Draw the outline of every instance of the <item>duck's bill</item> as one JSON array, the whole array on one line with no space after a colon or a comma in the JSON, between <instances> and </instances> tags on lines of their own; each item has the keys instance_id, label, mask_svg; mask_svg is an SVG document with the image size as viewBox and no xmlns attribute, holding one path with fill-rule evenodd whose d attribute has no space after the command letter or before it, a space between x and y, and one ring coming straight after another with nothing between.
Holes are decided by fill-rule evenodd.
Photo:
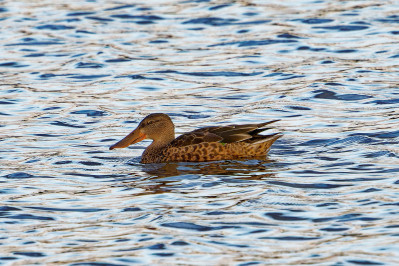
<instances>
[{"instance_id":1,"label":"duck's bill","mask_svg":"<svg viewBox=\"0 0 399 266\"><path fill-rule=\"evenodd\" d=\"M146 135L142 133L138 130L137 129L131 132L131 133L121 140L115 144L109 147L111 148L108 149L112 150L118 148L123 148L128 147L128 146L141 141L145 139L146 137Z\"/></svg>"}]
</instances>

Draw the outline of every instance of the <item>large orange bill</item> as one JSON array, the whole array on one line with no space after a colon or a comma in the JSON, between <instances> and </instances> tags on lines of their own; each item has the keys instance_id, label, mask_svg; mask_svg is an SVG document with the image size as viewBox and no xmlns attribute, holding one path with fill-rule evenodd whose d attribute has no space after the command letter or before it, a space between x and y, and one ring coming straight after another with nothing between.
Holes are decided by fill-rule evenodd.
<instances>
[{"instance_id":1,"label":"large orange bill","mask_svg":"<svg viewBox=\"0 0 399 266\"><path fill-rule=\"evenodd\" d=\"M115 144L109 147L111 148L108 149L112 150L116 148L123 148L127 147L132 144L139 142L145 139L146 137L146 135L142 133L138 130L137 129L133 131L124 138Z\"/></svg>"}]
</instances>

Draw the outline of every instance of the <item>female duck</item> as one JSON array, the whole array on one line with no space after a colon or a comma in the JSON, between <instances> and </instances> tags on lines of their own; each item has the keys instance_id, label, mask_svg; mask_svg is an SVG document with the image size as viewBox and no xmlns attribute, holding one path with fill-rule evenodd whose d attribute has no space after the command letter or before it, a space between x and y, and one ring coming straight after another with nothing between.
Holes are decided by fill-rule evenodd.
<instances>
[{"instance_id":1,"label":"female duck","mask_svg":"<svg viewBox=\"0 0 399 266\"><path fill-rule=\"evenodd\" d=\"M267 154L271 146L276 140L282 136L280 133L265 135L259 135L259 133L271 128L265 128L265 126L279 120L256 124L217 126L204 127L184 134L175 139L175 128L173 123L168 115L160 113L155 113L149 115L142 120L136 129L120 141L109 148L111 150L117 148L123 148L146 139L151 139L154 141L144 151L141 159L141 163L181 162L196 162L220 160L226 160L264 156Z\"/></svg>"}]
</instances>

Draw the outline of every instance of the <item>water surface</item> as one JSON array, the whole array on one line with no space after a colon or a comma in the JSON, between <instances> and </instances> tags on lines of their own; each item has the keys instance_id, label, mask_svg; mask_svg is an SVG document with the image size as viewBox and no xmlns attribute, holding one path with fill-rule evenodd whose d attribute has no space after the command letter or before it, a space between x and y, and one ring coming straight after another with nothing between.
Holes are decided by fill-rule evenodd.
<instances>
[{"instance_id":1,"label":"water surface","mask_svg":"<svg viewBox=\"0 0 399 266\"><path fill-rule=\"evenodd\" d=\"M70 3L55 1L2 1L0 8L0 70L2 78L0 94L0 263L13 265L40 264L99 265L263 265L292 265L307 264L330 265L399 265L398 159L399 55L399 4L395 1L264 1L150 1L144 3L125 1L91 1ZM167 112L174 120L179 134L202 126L235 123L249 123L281 119L275 126L285 135L274 144L268 157L248 160L199 163L139 164L140 156L148 140L124 150L109 151L108 147L132 130L143 117L152 112Z\"/></svg>"}]
</instances>

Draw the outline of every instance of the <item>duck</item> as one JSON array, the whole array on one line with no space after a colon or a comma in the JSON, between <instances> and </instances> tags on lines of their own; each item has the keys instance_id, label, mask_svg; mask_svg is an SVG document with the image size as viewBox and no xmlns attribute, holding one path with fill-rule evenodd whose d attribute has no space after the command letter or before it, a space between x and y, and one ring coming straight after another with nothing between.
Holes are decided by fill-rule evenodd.
<instances>
[{"instance_id":1,"label":"duck","mask_svg":"<svg viewBox=\"0 0 399 266\"><path fill-rule=\"evenodd\" d=\"M274 120L262 123L235 125L213 126L203 127L190 132L185 133L175 138L175 126L171 119L167 114L161 113L154 113L145 117L131 133L118 142L109 147L110 150L127 147L146 139L152 140L152 142L144 151L141 157L141 163L193 162L198 162L228 160L236 160L267 155L273 143L282 136L281 132L264 135L258 134L271 128L267 126L280 120Z\"/></svg>"}]
</instances>

